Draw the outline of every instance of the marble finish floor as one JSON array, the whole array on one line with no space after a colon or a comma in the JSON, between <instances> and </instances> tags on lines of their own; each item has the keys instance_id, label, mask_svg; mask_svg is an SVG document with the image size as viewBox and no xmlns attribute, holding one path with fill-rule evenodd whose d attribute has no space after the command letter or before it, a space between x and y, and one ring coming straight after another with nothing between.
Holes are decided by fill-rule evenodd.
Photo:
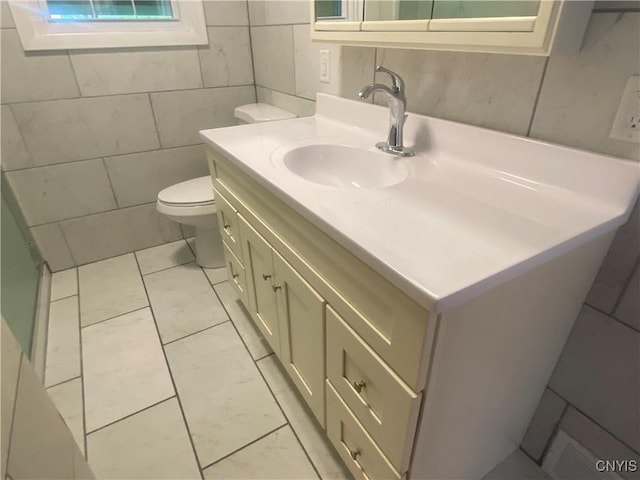
<instances>
[{"instance_id":1,"label":"marble finish floor","mask_svg":"<svg viewBox=\"0 0 640 480\"><path fill-rule=\"evenodd\" d=\"M225 278L225 269L201 269L195 262L192 241L182 240L53 274L45 385L98 479L351 479L297 393Z\"/></svg>"}]
</instances>

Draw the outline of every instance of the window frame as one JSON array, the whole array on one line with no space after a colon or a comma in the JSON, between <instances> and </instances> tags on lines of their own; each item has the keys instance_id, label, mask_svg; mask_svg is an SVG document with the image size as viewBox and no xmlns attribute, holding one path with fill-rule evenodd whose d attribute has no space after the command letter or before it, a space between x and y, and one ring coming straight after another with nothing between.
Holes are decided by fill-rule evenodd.
<instances>
[{"instance_id":1,"label":"window frame","mask_svg":"<svg viewBox=\"0 0 640 480\"><path fill-rule=\"evenodd\" d=\"M207 30L202 0L171 0L175 20L169 20L83 21L51 21L48 17L48 8L45 0L9 0L9 5L24 51L51 50L97 49L141 47L208 45Z\"/></svg>"}]
</instances>

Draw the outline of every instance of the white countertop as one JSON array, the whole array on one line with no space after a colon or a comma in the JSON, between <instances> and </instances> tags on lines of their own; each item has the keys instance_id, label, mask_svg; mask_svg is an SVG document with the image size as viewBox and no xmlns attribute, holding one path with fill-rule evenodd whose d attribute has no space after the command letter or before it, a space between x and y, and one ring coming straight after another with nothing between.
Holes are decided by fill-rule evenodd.
<instances>
[{"instance_id":1,"label":"white countertop","mask_svg":"<svg viewBox=\"0 0 640 480\"><path fill-rule=\"evenodd\" d=\"M313 117L207 130L200 133L206 142L423 306L434 312L442 312L618 227L626 221L638 194L640 167L637 163L411 113L405 126L405 144L416 149L416 156L398 161L406 162L411 171L410 179L383 189L336 188L310 182L289 171L277 158L277 149L289 144L327 143L359 146L368 149L387 137L389 112L386 108L318 93L317 114Z\"/></svg>"}]
</instances>

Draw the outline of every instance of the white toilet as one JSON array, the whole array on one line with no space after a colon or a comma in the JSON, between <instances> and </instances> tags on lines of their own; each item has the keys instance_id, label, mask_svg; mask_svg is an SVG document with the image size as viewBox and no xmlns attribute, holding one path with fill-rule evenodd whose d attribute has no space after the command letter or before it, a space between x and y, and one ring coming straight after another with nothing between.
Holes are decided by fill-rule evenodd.
<instances>
[{"instance_id":1,"label":"white toilet","mask_svg":"<svg viewBox=\"0 0 640 480\"><path fill-rule=\"evenodd\" d=\"M157 210L171 219L182 224L194 226L196 230L196 245L197 263L201 266L207 268L217 268L225 265L222 242L217 223L217 210L211 177L208 175L179 183L164 189L157 196ZM239 124L255 123L296 118L295 114L271 105L259 103L236 107L234 113L236 119Z\"/></svg>"}]
</instances>

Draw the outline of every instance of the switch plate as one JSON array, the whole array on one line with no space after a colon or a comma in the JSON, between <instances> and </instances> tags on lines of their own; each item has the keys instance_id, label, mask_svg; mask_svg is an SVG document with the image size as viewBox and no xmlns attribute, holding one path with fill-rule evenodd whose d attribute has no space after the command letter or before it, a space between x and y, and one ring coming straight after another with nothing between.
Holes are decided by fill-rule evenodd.
<instances>
[{"instance_id":1,"label":"switch plate","mask_svg":"<svg viewBox=\"0 0 640 480\"><path fill-rule=\"evenodd\" d=\"M640 143L640 76L636 75L628 78L625 88L609 137L614 139L632 142Z\"/></svg>"},{"instance_id":2,"label":"switch plate","mask_svg":"<svg viewBox=\"0 0 640 480\"><path fill-rule=\"evenodd\" d=\"M320 81L323 83L330 83L330 50L320 50Z\"/></svg>"}]
</instances>

